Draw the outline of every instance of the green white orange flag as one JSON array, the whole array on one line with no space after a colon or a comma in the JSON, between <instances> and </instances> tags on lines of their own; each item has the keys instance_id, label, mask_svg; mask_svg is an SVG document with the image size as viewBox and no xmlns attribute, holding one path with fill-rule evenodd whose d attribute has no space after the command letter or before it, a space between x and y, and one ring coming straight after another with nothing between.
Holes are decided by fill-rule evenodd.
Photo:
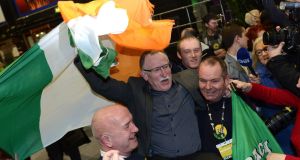
<instances>
[{"instance_id":1,"label":"green white orange flag","mask_svg":"<svg viewBox=\"0 0 300 160\"><path fill-rule=\"evenodd\" d=\"M81 28L82 22L75 19L79 18L88 17L89 21L94 21L95 15L101 13L102 6L113 8L121 6L127 2L129 6L135 0L125 0L121 2L111 1L93 1L89 3L98 3L92 12L96 14L89 14L90 9L83 6L91 4L76 4L87 11L77 16L72 18L58 26L45 36L35 45L2 72L0 74L0 125L2 129L0 132L0 148L17 158L22 160L46 146L56 141L69 131L77 128L89 125L92 115L95 110L112 103L100 96L93 94L90 88L73 63L74 58L80 53L86 54L86 59L90 60L89 65L108 63L100 60L102 54L114 52L114 45L121 47L142 50L164 48L169 44L160 40L164 34L170 40L171 27L165 34L155 32L154 28L163 26L152 26L152 22L145 25L137 21L136 23L140 24L141 30L146 31L144 27L151 26L155 33L160 34L157 38L151 35L147 41L142 42L144 39L133 41L127 41L129 37L136 35L127 31L132 21L127 8L117 8L116 14L122 14L126 13L128 18L128 25L116 25L120 27L110 26L116 24L106 20L100 22L91 22L84 32L78 30L73 28ZM128 37L122 43L122 36L117 36L126 32ZM140 13L136 12L134 17L146 15L139 9ZM108 25L109 30L98 30L103 25ZM120 38L116 40L110 37L112 35ZM151 41L161 45L152 46ZM103 34L100 38L100 45L98 39L99 33ZM119 59L119 64L127 62ZM80 9L72 10L77 13ZM64 9L60 8L63 14ZM98 61L94 61L95 56ZM130 60L126 63L132 63ZM137 42L140 44L132 44ZM127 57L123 59L131 59Z\"/></svg>"},{"instance_id":2,"label":"green white orange flag","mask_svg":"<svg viewBox=\"0 0 300 160\"><path fill-rule=\"evenodd\" d=\"M28 156L59 139L67 132L73 129L89 125L93 112L102 106L112 103L93 94L90 90L89 86L73 64L73 60L76 55L75 49L70 46L67 26L62 23L44 37L39 43L34 46L1 73L0 78L0 125L2 129L0 133L0 147L12 155L17 157L22 160Z\"/></svg>"},{"instance_id":3,"label":"green white orange flag","mask_svg":"<svg viewBox=\"0 0 300 160\"><path fill-rule=\"evenodd\" d=\"M267 155L272 152L277 153L282 153L282 151L276 140L268 129L264 123L256 113L234 92L232 92L232 100L233 130L232 135L233 133L232 144L232 156L234 160L265 160Z\"/></svg>"}]
</instances>

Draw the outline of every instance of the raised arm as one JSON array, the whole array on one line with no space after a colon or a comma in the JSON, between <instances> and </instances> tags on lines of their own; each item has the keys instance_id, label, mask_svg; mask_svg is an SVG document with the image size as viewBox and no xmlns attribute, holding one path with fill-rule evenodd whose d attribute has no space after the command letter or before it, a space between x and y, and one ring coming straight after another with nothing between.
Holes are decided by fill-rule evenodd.
<instances>
[{"instance_id":1,"label":"raised arm","mask_svg":"<svg viewBox=\"0 0 300 160\"><path fill-rule=\"evenodd\" d=\"M291 106L300 107L300 99L296 96L290 92L286 90L274 88L267 87L259 84L242 82L237 80L232 80L232 82L236 84L237 88L241 89L243 91L249 96L254 98L271 104L278 105L287 105Z\"/></svg>"},{"instance_id":2,"label":"raised arm","mask_svg":"<svg viewBox=\"0 0 300 160\"><path fill-rule=\"evenodd\" d=\"M125 104L123 105L128 106L132 96L132 93L129 86L125 82L116 80L111 78L104 79L98 75L95 71L91 69L87 70L84 68L82 64L78 58L76 58L74 62L76 66L83 76L86 79L90 86L93 91L101 95L110 100L120 103Z\"/></svg>"}]
</instances>

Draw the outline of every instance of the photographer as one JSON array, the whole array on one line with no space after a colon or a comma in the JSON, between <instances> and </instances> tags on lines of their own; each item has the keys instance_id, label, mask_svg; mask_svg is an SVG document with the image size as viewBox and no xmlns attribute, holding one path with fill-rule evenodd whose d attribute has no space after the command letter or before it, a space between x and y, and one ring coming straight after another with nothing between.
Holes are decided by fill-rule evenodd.
<instances>
[{"instance_id":1,"label":"photographer","mask_svg":"<svg viewBox=\"0 0 300 160\"><path fill-rule=\"evenodd\" d=\"M300 3L294 0L290 0L290 2L280 2L281 9L285 10L289 14L285 14L284 12L277 9L273 0L262 0L262 3L269 16L270 20L276 27L272 27L272 29L268 29L263 36L263 40L265 45L269 45L268 49L270 59L267 64L267 68L271 71L272 75L278 80L282 87L287 89L294 93L295 95L300 96L300 60L300 35L299 31L300 21L299 19L300 15ZM283 55L283 51L287 54ZM279 27L281 25L282 29Z\"/></svg>"},{"instance_id":2,"label":"photographer","mask_svg":"<svg viewBox=\"0 0 300 160\"><path fill-rule=\"evenodd\" d=\"M270 60L267 63L267 68L271 71L273 76L279 81L282 86L292 92L299 97L300 95L300 87L299 89L300 84L298 84L300 81L300 72L295 69L294 64L289 63L289 62L286 55L282 55L282 47L284 46L284 42L281 42L276 49L272 49L272 47L268 47L271 48L268 53L269 53Z\"/></svg>"}]
</instances>

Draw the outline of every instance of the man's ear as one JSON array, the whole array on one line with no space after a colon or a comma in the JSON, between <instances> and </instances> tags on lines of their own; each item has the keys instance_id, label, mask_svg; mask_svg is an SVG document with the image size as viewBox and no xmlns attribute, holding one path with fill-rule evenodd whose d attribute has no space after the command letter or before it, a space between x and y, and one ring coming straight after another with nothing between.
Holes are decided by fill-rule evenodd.
<instances>
[{"instance_id":1,"label":"man's ear","mask_svg":"<svg viewBox=\"0 0 300 160\"><path fill-rule=\"evenodd\" d=\"M182 58L179 52L177 50L177 56L179 59L183 59Z\"/></svg>"},{"instance_id":2,"label":"man's ear","mask_svg":"<svg viewBox=\"0 0 300 160\"><path fill-rule=\"evenodd\" d=\"M147 73L144 72L146 71L142 71L140 72L141 78L142 76L144 80L147 81L148 81L149 78Z\"/></svg>"},{"instance_id":3,"label":"man's ear","mask_svg":"<svg viewBox=\"0 0 300 160\"><path fill-rule=\"evenodd\" d=\"M240 43L239 42L239 41L241 37L238 35L237 34L234 38L234 42Z\"/></svg>"},{"instance_id":4,"label":"man's ear","mask_svg":"<svg viewBox=\"0 0 300 160\"><path fill-rule=\"evenodd\" d=\"M107 135L108 134L103 134L100 139L100 140L102 143L103 144L108 147L111 148L113 144L112 145L112 141L111 136Z\"/></svg>"}]
</instances>

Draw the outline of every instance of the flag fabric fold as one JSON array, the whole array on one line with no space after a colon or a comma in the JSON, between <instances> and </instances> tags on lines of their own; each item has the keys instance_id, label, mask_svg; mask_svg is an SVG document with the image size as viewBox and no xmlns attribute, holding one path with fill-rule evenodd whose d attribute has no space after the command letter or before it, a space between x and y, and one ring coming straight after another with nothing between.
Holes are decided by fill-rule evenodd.
<instances>
[{"instance_id":1,"label":"flag fabric fold","mask_svg":"<svg viewBox=\"0 0 300 160\"><path fill-rule=\"evenodd\" d=\"M170 41L172 28L174 24L172 20L152 20L153 8L154 6L147 0L117 0L113 1L99 0L90 2L91 4L81 4L65 1L59 1L58 3L62 16L69 27L71 35L74 38L76 47L80 50L80 54L85 54L80 56L85 68L94 68L98 74L105 78L109 76L108 72L102 72L105 70L109 71L109 68L104 68L116 64L112 64L112 61L105 61L100 55L106 56L108 54L114 54L121 51L122 48L127 48L139 50L161 50L167 47ZM117 47L108 49L110 47L104 46L100 46L98 38L107 34ZM106 52L103 54L102 48L106 48L110 51L118 49L116 52ZM137 63L134 67L138 67ZM101 65L102 62L106 65ZM96 29L95 26L99 26ZM112 55L107 57L113 57Z\"/></svg>"},{"instance_id":2,"label":"flag fabric fold","mask_svg":"<svg viewBox=\"0 0 300 160\"><path fill-rule=\"evenodd\" d=\"M257 114L257 113L252 110L235 92L232 92L232 101L233 129L232 148L233 160L265 160L268 153L273 152L278 153L282 153L282 151L276 140L268 129L267 127Z\"/></svg>"}]
</instances>

